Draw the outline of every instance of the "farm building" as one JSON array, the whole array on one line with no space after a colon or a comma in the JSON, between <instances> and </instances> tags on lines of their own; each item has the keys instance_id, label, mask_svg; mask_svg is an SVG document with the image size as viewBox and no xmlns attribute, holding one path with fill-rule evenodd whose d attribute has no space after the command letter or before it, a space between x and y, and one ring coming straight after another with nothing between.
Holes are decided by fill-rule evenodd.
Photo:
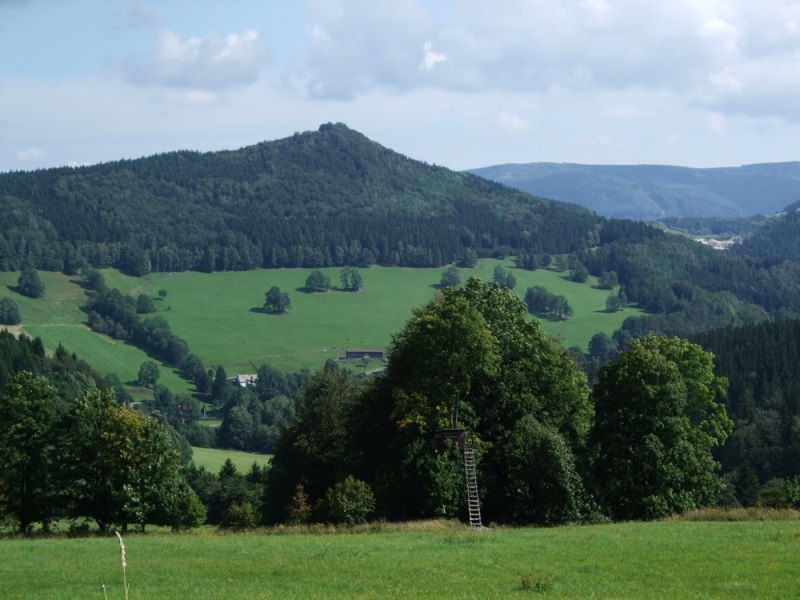
<instances>
[{"instance_id":1,"label":"farm building","mask_svg":"<svg viewBox=\"0 0 800 600\"><path fill-rule=\"evenodd\" d=\"M384 351L379 349L346 349L345 359L362 359L366 358L380 360L384 360Z\"/></svg>"},{"instance_id":2,"label":"farm building","mask_svg":"<svg viewBox=\"0 0 800 600\"><path fill-rule=\"evenodd\" d=\"M258 378L257 374L241 374L234 377L227 378L228 383L237 386L242 387L246 387L250 385L254 385Z\"/></svg>"}]
</instances>

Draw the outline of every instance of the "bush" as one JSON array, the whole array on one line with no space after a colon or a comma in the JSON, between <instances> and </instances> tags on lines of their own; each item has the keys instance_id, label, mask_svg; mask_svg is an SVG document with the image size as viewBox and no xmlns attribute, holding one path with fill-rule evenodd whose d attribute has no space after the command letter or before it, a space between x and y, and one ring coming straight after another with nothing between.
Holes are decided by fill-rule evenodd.
<instances>
[{"instance_id":1,"label":"bush","mask_svg":"<svg viewBox=\"0 0 800 600\"><path fill-rule=\"evenodd\" d=\"M365 523L366 519L375 509L375 500L373 492L368 484L355 478L351 475L327 490L323 504L323 511L327 520L332 523L351 524Z\"/></svg>"},{"instance_id":2,"label":"bush","mask_svg":"<svg viewBox=\"0 0 800 600\"><path fill-rule=\"evenodd\" d=\"M154 301L148 295L144 294L140 294L137 298L136 305L136 310L137 314L147 314L156 312L156 309Z\"/></svg>"},{"instance_id":3,"label":"bush","mask_svg":"<svg viewBox=\"0 0 800 600\"><path fill-rule=\"evenodd\" d=\"M255 528L257 521L255 510L250 502L244 501L244 502L232 504L227 510L220 524L220 528L239 531Z\"/></svg>"},{"instance_id":4,"label":"bush","mask_svg":"<svg viewBox=\"0 0 800 600\"><path fill-rule=\"evenodd\" d=\"M786 509L791 508L793 504L798 501L798 478L788 479L773 478L766 482L761 489L756 504L760 508Z\"/></svg>"}]
</instances>

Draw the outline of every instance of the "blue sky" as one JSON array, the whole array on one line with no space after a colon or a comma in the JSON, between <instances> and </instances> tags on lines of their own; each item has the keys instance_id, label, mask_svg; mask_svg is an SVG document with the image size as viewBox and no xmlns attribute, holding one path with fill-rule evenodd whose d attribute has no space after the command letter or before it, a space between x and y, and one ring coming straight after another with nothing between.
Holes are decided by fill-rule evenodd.
<instances>
[{"instance_id":1,"label":"blue sky","mask_svg":"<svg viewBox=\"0 0 800 600\"><path fill-rule=\"evenodd\" d=\"M381 144L420 160L460 169L512 162L554 161L599 164L665 164L703 167L800 160L800 2L787 0L471 0L0 0L0 171L95 163L181 149L209 150L232 149L313 129L326 122L343 122Z\"/></svg>"}]
</instances>

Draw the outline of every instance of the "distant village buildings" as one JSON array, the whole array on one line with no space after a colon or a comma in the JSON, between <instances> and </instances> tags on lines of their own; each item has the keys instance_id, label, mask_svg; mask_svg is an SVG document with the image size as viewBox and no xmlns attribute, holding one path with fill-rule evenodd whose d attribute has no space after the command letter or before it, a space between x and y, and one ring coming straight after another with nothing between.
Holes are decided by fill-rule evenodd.
<instances>
[{"instance_id":1,"label":"distant village buildings","mask_svg":"<svg viewBox=\"0 0 800 600\"><path fill-rule=\"evenodd\" d=\"M742 236L736 236L726 240L719 240L712 238L699 238L697 241L714 249L723 250L728 250L733 246L742 242Z\"/></svg>"}]
</instances>

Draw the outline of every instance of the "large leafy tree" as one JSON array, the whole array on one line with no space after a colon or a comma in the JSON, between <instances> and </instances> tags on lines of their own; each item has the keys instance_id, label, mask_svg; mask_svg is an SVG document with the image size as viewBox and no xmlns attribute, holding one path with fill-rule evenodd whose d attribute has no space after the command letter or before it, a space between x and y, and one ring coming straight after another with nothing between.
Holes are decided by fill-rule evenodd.
<instances>
[{"instance_id":1,"label":"large leafy tree","mask_svg":"<svg viewBox=\"0 0 800 600\"><path fill-rule=\"evenodd\" d=\"M21 371L13 377L0 396L0 485L0 512L6 512L15 518L21 533L27 534L34 523L40 522L47 526L54 512L52 475L55 458L52 432L56 417L57 392L44 377L35 375L27 371Z\"/></svg>"},{"instance_id":2,"label":"large leafy tree","mask_svg":"<svg viewBox=\"0 0 800 600\"><path fill-rule=\"evenodd\" d=\"M202 518L198 499L185 483L181 474L179 457L164 426L158 421L117 403L113 391L91 390L77 399L64 419L61 434L62 491L71 516L91 517L105 531L114 523L126 528L129 523L137 523L143 528L146 523L169 525L176 529L196 525Z\"/></svg>"},{"instance_id":3,"label":"large leafy tree","mask_svg":"<svg viewBox=\"0 0 800 600\"><path fill-rule=\"evenodd\" d=\"M359 291L363 286L363 281L360 273L355 267L351 267L343 267L340 272L340 277L341 287L343 290L354 291Z\"/></svg>"},{"instance_id":4,"label":"large leafy tree","mask_svg":"<svg viewBox=\"0 0 800 600\"><path fill-rule=\"evenodd\" d=\"M38 298L44 295L45 291L45 286L38 272L30 262L26 262L22 269L18 280L17 291L23 295L32 298Z\"/></svg>"},{"instance_id":5,"label":"large leafy tree","mask_svg":"<svg viewBox=\"0 0 800 600\"><path fill-rule=\"evenodd\" d=\"M150 361L145 361L140 366L138 374L137 382L139 386L148 387L154 387L160 375L160 370L156 362Z\"/></svg>"},{"instance_id":6,"label":"large leafy tree","mask_svg":"<svg viewBox=\"0 0 800 600\"><path fill-rule=\"evenodd\" d=\"M484 486L484 512L489 519L520 522L554 522L572 519L576 511L558 513L552 504L564 502L556 493L528 512L517 509L524 502L519 490L536 488L536 479L560 480L565 473L575 478L574 452L584 444L592 416L585 376L579 372L570 355L540 330L538 323L527 319L525 306L511 291L470 278L464 287L447 289L416 313L394 340L385 374L365 396L356 417L361 423L354 427L362 471L355 475L374 484L380 512L393 519L455 513L463 503L463 462L451 445L438 442L438 430L460 426L474 439L480 456L479 479ZM543 472L511 466L510 455L521 465L533 459L542 445L564 450L558 464L542 461ZM581 504L580 487L573 479L565 485L571 507ZM521 445L526 429L542 430L542 443Z\"/></svg>"},{"instance_id":7,"label":"large leafy tree","mask_svg":"<svg viewBox=\"0 0 800 600\"><path fill-rule=\"evenodd\" d=\"M265 293L265 299L264 310L273 313L286 313L291 307L291 300L288 293L281 291L279 287L273 286Z\"/></svg>"},{"instance_id":8,"label":"large leafy tree","mask_svg":"<svg viewBox=\"0 0 800 600\"><path fill-rule=\"evenodd\" d=\"M287 509L299 483L304 487L311 502L316 502L323 498L328 489L349 475L352 465L349 416L358 396L360 384L346 371L321 370L311 377L302 390L298 415L292 423L281 433L267 477L264 505L264 517L267 522L279 522L287 517Z\"/></svg>"},{"instance_id":9,"label":"large leafy tree","mask_svg":"<svg viewBox=\"0 0 800 600\"><path fill-rule=\"evenodd\" d=\"M331 283L329 277L325 275L319 270L315 270L310 273L306 279L305 286L306 290L310 292L327 292L331 287Z\"/></svg>"},{"instance_id":10,"label":"large leafy tree","mask_svg":"<svg viewBox=\"0 0 800 600\"><path fill-rule=\"evenodd\" d=\"M125 477L122 461L123 452L117 453L110 447L107 430L107 423L110 412L117 405L116 396L111 390L104 392L93 389L77 399L63 419L60 428L60 449L62 468L60 472L61 486L69 516L91 517L104 532L115 522L121 522L123 502L121 495Z\"/></svg>"},{"instance_id":11,"label":"large leafy tree","mask_svg":"<svg viewBox=\"0 0 800 600\"><path fill-rule=\"evenodd\" d=\"M713 356L698 346L680 338L666 338L649 334L639 339L629 341L626 349L602 367L594 391L596 422L592 432L593 471L599 498L614 519L653 519L707 505L714 501L720 482L714 473L718 466L711 453L712 448L724 442L731 433L733 425L720 401L728 381L713 374Z\"/></svg>"}]
</instances>

